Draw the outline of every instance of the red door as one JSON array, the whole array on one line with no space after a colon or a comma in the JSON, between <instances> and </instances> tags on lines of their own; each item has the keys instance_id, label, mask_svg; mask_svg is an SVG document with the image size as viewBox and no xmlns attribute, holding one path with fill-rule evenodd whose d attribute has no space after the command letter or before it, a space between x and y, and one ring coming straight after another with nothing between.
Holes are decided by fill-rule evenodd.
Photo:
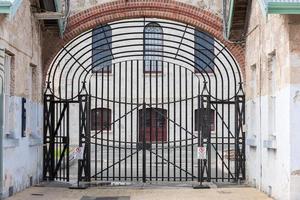
<instances>
[{"instance_id":1,"label":"red door","mask_svg":"<svg viewBox=\"0 0 300 200\"><path fill-rule=\"evenodd\" d=\"M139 141L142 142L144 133L145 133L145 141L148 142L163 142L167 140L167 111L163 109L157 108L148 108L144 110L139 110Z\"/></svg>"}]
</instances>

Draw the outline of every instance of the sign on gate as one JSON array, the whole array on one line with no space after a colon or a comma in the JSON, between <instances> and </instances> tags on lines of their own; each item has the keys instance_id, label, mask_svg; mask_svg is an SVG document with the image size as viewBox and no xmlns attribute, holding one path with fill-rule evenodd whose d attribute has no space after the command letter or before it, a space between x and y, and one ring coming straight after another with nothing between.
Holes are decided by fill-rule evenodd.
<instances>
[{"instance_id":1,"label":"sign on gate","mask_svg":"<svg viewBox=\"0 0 300 200\"><path fill-rule=\"evenodd\" d=\"M69 157L69 161L72 161L78 159L83 159L84 145L81 147L77 147L74 149L73 150L70 155Z\"/></svg>"},{"instance_id":2,"label":"sign on gate","mask_svg":"<svg viewBox=\"0 0 300 200\"><path fill-rule=\"evenodd\" d=\"M206 147L198 147L197 150L197 158L201 160L203 160L207 159L206 152Z\"/></svg>"}]
</instances>

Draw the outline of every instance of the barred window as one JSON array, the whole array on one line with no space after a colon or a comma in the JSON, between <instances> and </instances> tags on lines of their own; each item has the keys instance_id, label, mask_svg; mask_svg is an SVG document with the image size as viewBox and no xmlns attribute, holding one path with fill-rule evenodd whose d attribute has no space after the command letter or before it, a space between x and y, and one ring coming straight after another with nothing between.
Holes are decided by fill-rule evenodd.
<instances>
[{"instance_id":1,"label":"barred window","mask_svg":"<svg viewBox=\"0 0 300 200\"><path fill-rule=\"evenodd\" d=\"M144 55L145 62L144 71L145 73L154 72L162 72L162 67L163 47L163 30L159 24L157 23L149 23L144 29L144 41L145 39L144 48L145 48Z\"/></svg>"},{"instance_id":2,"label":"barred window","mask_svg":"<svg viewBox=\"0 0 300 200\"><path fill-rule=\"evenodd\" d=\"M93 66L92 72L111 72L112 58L112 31L110 26L109 25L105 25L96 28L92 30L92 68Z\"/></svg>"},{"instance_id":3,"label":"barred window","mask_svg":"<svg viewBox=\"0 0 300 200\"><path fill-rule=\"evenodd\" d=\"M213 37L202 32L197 30L195 30L195 40L194 38L195 44L195 54L194 52L195 58L195 71L196 73L203 72L205 71L209 73L213 71L214 67L214 60L215 56L214 51L214 39Z\"/></svg>"}]
</instances>

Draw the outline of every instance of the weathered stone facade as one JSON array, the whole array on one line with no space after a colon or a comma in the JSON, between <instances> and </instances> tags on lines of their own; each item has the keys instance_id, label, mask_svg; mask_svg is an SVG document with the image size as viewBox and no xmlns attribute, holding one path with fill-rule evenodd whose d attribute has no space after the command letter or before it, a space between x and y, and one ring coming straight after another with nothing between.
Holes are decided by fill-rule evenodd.
<instances>
[{"instance_id":1,"label":"weathered stone facade","mask_svg":"<svg viewBox=\"0 0 300 200\"><path fill-rule=\"evenodd\" d=\"M1 161L3 165L1 173L3 174L3 187L1 188L2 196L6 197L12 193L22 190L32 184L37 183L40 179L42 171L42 90L42 83L41 32L39 23L32 14L30 1L23 1L15 15L0 15L0 37L1 59L1 67L4 72L4 93L0 93L4 100L3 107L4 127L2 135L3 139L2 147L3 156ZM25 132L26 136L22 138L22 98L26 99L25 107L26 111L26 128ZM11 58L9 66L5 60L8 57ZM10 71L10 74L5 73ZM6 70L10 67L9 71Z\"/></svg>"},{"instance_id":2,"label":"weathered stone facade","mask_svg":"<svg viewBox=\"0 0 300 200\"><path fill-rule=\"evenodd\" d=\"M175 1L194 6L195 7L203 9L208 10L214 13L220 17L222 16L222 1L216 0L175 0ZM74 14L85 10L95 6L100 5L104 3L115 2L111 0L75 0L74 3L72 1L71 8L71 13ZM169 2L164 0L160 2ZM127 1L122 1L125 2Z\"/></svg>"},{"instance_id":3,"label":"weathered stone facade","mask_svg":"<svg viewBox=\"0 0 300 200\"><path fill-rule=\"evenodd\" d=\"M3 86L9 88L9 92L4 92L4 128L3 160L5 161L3 167L3 196L5 197L15 192L22 190L26 187L39 181L42 173L42 126L43 122L42 97L45 77L48 68L53 58L63 45L79 34L102 23L110 22L126 18L150 17L154 17L173 20L190 24L210 33L225 44L233 53L241 66L244 64L244 53L243 46L227 43L223 38L221 14L221 9L222 5L221 1L170 1L172 0L147 2L148 1L127 1L71 1L71 16L69 19L67 29L62 40L59 37L58 31L48 30L42 30L40 24L33 16L31 5L31 1L23 1L15 16L2 15L0 20L1 32L1 47L8 55L12 57L12 63L10 67L10 76L9 87ZM26 98L26 137L22 137L22 98Z\"/></svg>"},{"instance_id":4,"label":"weathered stone facade","mask_svg":"<svg viewBox=\"0 0 300 200\"><path fill-rule=\"evenodd\" d=\"M20 191L31 184L39 181L42 173L42 127L43 122L42 97L45 78L50 65L57 53L64 45L83 32L102 24L124 19L148 17L159 18L181 22L194 26L211 34L224 44L234 56L241 68L245 79L247 103L247 117L246 122L247 142L247 181L254 186L269 194L277 199L299 199L300 175L299 177L300 163L299 133L300 93L300 15L266 15L262 11L258 1L252 1L248 31L245 44L228 42L223 36L222 7L222 0L160 0L146 1L122 0L118 1L104 0L71 0L71 14L63 38L59 37L58 31L49 30L43 31L31 12L30 1L23 0L15 16L0 15L0 33L1 65L5 65L5 53L12 58L10 81L3 87L10 89L0 93L4 100L4 113L0 113L4 118L3 145L3 181L2 194L5 198L11 192ZM26 137L22 137L22 98L26 99L27 118Z\"/></svg>"},{"instance_id":5,"label":"weathered stone facade","mask_svg":"<svg viewBox=\"0 0 300 200\"><path fill-rule=\"evenodd\" d=\"M248 181L256 187L269 194L277 199L300 199L299 192L295 191L299 186L299 177L294 172L300 168L298 142L299 144L299 126L297 122L299 115L298 95L299 91L299 69L300 64L299 59L300 54L299 45L300 17L296 15L271 15L265 16L258 2L254 0L251 7L251 13L249 21L248 34L246 41L246 81L247 111L247 167Z\"/></svg>"},{"instance_id":6,"label":"weathered stone facade","mask_svg":"<svg viewBox=\"0 0 300 200\"><path fill-rule=\"evenodd\" d=\"M43 60L44 72L45 74L55 56L61 48L71 40L83 32L88 30L97 26L97 25L124 19L147 17L166 19L180 22L191 25L212 35L225 45L226 45L229 50L235 57L241 68L242 72L244 72L244 49L242 44L233 44L225 40L223 36L223 26L221 17L217 10L221 9L221 5L216 4L216 9L208 9L211 1L201 1L203 6L197 7L182 2L169 0L163 1L155 0L150 2L144 1L124 1L112 1L92 7L87 7L88 9L84 10L89 4L82 1L78 5L79 7L73 8L73 14L69 17L68 22L64 36L62 39L53 37L53 33L49 32L44 34L43 51Z\"/></svg>"}]
</instances>

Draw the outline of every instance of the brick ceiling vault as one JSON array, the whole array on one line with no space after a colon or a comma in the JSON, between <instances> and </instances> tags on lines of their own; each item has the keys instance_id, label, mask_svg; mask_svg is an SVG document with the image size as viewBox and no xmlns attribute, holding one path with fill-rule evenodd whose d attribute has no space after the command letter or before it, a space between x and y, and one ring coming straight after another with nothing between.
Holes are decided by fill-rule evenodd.
<instances>
[{"instance_id":1,"label":"brick ceiling vault","mask_svg":"<svg viewBox=\"0 0 300 200\"><path fill-rule=\"evenodd\" d=\"M245 53L243 44L234 44L226 41L223 36L223 26L222 19L215 14L207 10L204 10L181 2L170 0L149 0L145 1L141 0L121 0L95 6L80 12L69 17L68 21L68 25L64 34L63 38L56 37L51 39L51 42L47 42L47 45L43 45L44 81L52 61L61 48L74 38L83 32L93 28L98 25L124 19L150 17L165 19L176 21L191 25L212 35L225 45L235 58L240 67L243 78L245 79Z\"/></svg>"}]
</instances>

